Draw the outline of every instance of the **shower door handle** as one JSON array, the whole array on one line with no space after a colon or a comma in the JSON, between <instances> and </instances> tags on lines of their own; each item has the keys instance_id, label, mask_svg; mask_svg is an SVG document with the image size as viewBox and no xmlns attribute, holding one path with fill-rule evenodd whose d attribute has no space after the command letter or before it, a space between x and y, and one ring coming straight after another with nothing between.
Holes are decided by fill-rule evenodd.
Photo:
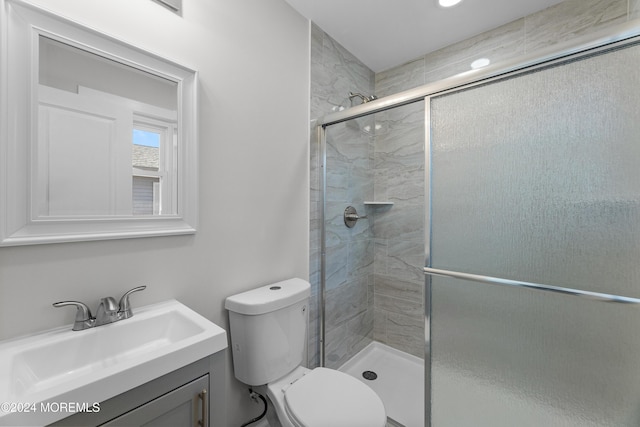
<instances>
[{"instance_id":1,"label":"shower door handle","mask_svg":"<svg viewBox=\"0 0 640 427\"><path fill-rule=\"evenodd\" d=\"M617 303L632 304L640 304L640 299L612 294L603 293L550 285L527 282L461 272L424 267L424 273L433 276L439 276L494 285L524 288L533 290L550 292L586 298L591 300Z\"/></svg>"},{"instance_id":2,"label":"shower door handle","mask_svg":"<svg viewBox=\"0 0 640 427\"><path fill-rule=\"evenodd\" d=\"M344 221L345 225L349 228L353 228L358 220L361 219L365 219L368 217L365 215L361 216L357 214L356 210L353 206L349 206L345 209L344 214Z\"/></svg>"}]
</instances>

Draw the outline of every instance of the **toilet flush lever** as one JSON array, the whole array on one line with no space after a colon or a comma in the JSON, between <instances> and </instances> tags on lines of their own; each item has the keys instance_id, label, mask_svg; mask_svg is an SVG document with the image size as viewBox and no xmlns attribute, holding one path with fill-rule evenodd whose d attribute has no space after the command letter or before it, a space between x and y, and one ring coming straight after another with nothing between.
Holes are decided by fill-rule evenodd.
<instances>
[{"instance_id":1,"label":"toilet flush lever","mask_svg":"<svg viewBox=\"0 0 640 427\"><path fill-rule=\"evenodd\" d=\"M349 206L345 209L344 214L344 221L345 225L349 228L353 228L359 219L365 219L368 217L365 215L361 216L357 214L356 210L353 206Z\"/></svg>"}]
</instances>

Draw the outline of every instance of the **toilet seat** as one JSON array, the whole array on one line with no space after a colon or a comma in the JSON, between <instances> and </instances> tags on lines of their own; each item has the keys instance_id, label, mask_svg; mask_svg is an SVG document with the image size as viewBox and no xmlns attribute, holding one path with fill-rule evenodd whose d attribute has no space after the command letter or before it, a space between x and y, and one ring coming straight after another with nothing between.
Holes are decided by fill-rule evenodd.
<instances>
[{"instance_id":1,"label":"toilet seat","mask_svg":"<svg viewBox=\"0 0 640 427\"><path fill-rule=\"evenodd\" d=\"M315 368L295 382L284 391L285 408L286 412L295 427L335 427L339 426L360 427L384 427L386 423L386 415L383 403L379 397L371 388L354 378L344 373L326 368Z\"/></svg>"}]
</instances>

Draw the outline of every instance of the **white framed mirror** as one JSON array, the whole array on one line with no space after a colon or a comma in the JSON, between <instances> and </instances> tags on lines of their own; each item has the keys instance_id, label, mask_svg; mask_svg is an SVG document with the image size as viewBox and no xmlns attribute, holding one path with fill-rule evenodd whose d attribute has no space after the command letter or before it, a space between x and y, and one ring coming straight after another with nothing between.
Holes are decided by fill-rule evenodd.
<instances>
[{"instance_id":1,"label":"white framed mirror","mask_svg":"<svg viewBox=\"0 0 640 427\"><path fill-rule=\"evenodd\" d=\"M0 246L138 237L194 233L197 225L197 72L174 62L40 9L21 0L3 0L2 23L2 83L0 152L3 172L0 177Z\"/></svg>"}]
</instances>

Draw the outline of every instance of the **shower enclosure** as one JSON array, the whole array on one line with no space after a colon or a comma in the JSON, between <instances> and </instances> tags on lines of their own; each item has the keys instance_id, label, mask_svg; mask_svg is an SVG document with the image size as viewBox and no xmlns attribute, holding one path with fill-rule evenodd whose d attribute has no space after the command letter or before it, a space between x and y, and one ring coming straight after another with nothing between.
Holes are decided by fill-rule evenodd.
<instances>
[{"instance_id":1,"label":"shower enclosure","mask_svg":"<svg viewBox=\"0 0 640 427\"><path fill-rule=\"evenodd\" d=\"M397 423L412 426L636 426L640 424L640 336L636 331L640 316L640 29L631 22L602 37L460 76L377 100L325 117L318 128L322 167L322 254L320 309L320 355L323 365L337 369L377 342L424 362L424 375L413 380L420 383L424 413L418 422L386 410Z\"/></svg>"}]
</instances>

